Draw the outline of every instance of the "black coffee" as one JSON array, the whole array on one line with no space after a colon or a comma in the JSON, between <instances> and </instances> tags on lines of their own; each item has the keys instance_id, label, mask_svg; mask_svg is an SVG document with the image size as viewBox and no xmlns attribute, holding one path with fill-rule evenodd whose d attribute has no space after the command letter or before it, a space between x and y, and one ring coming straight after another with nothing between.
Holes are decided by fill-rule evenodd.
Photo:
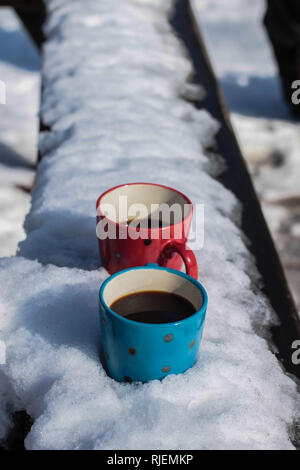
<instances>
[{"instance_id":1,"label":"black coffee","mask_svg":"<svg viewBox=\"0 0 300 470\"><path fill-rule=\"evenodd\" d=\"M135 220L134 218L132 219L128 219L126 223L128 225L132 224L133 220L134 222L134 227L137 229L135 230L139 230L142 228L150 229L159 227L160 229L163 225L163 223L161 219L158 220L154 219L152 221L151 216L147 217L149 218Z\"/></svg>"},{"instance_id":2,"label":"black coffee","mask_svg":"<svg viewBox=\"0 0 300 470\"><path fill-rule=\"evenodd\" d=\"M138 322L159 324L179 321L190 316L196 312L196 309L190 301L176 294L172 293L157 291L145 291L131 294L122 297L113 302L113 303L110 307L114 312L131 320Z\"/></svg>"}]
</instances>

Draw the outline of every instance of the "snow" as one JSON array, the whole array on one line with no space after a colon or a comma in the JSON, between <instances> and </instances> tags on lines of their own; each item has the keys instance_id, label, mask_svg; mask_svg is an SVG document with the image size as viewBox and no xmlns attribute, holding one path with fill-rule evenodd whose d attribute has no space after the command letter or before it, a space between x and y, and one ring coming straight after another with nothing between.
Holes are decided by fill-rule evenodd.
<instances>
[{"instance_id":1,"label":"snow","mask_svg":"<svg viewBox=\"0 0 300 470\"><path fill-rule=\"evenodd\" d=\"M2 402L3 408L25 409L35 421L24 443L29 449L292 449L290 430L300 410L295 381L285 373L272 351L268 330L277 321L268 301L259 290L260 277L239 226L241 207L233 194L222 186L215 178L224 166L220 159L207 156L206 149L214 139L218 125L205 110L198 110L181 97L190 87L185 85L192 66L168 22L171 2L155 0L109 0L70 3L66 0L47 0L50 16L46 28L47 36L43 67L45 89L42 106L42 120L53 129L41 136L40 148L44 156L38 168L31 209L25 224L27 237L20 245L18 256L0 261L0 337L6 344L7 363L0 369L5 376L5 385L14 389L8 400L5 387ZM107 377L99 361L98 290L107 273L99 264L95 226L95 203L98 196L109 187L125 182L140 181L165 183L183 191L196 203L205 203L205 248L196 252L199 266L199 278L208 291L209 306L199 358L195 366L184 374L145 384L120 384Z\"/></svg>"},{"instance_id":2,"label":"snow","mask_svg":"<svg viewBox=\"0 0 300 470\"><path fill-rule=\"evenodd\" d=\"M26 236L22 226L24 218L30 207L30 195L19 188L24 187L30 189L34 180L33 166L37 157L37 151L36 147L38 124L37 115L39 103L39 61L38 54L29 39L25 34L12 10L8 8L0 8L0 39L1 43L0 60L0 80L5 83L6 93L6 104L0 104L0 111L3 116L1 120L0 139L0 256L10 256L16 253L18 242Z\"/></svg>"},{"instance_id":3,"label":"snow","mask_svg":"<svg viewBox=\"0 0 300 470\"><path fill-rule=\"evenodd\" d=\"M1 315L7 350L8 362L4 370L27 411L36 420L26 440L27 449L71 449L168 448L173 449L216 448L292 448L288 438L286 424L292 420L295 410L296 384L282 373L279 363L268 349L266 341L253 333L250 316L268 316L268 307L263 299L251 290L248 276L224 261L224 272L216 279L216 267L205 270L205 283L211 294L210 306L200 358L195 367L180 376L170 376L162 382L156 381L142 385L118 384L106 376L98 360L99 336L97 309L97 291L106 274L104 270L85 271L74 268L58 268L52 265L41 266L38 262L19 258L1 261L0 279L4 294L5 311ZM224 277L231 275L232 299L227 297ZM202 263L213 266L213 254L207 249ZM224 306L230 315L224 317ZM244 306L242 316L241 301Z\"/></svg>"},{"instance_id":4,"label":"snow","mask_svg":"<svg viewBox=\"0 0 300 470\"><path fill-rule=\"evenodd\" d=\"M191 0L192 7L197 11L199 20L201 24L202 31L205 36L207 46L217 72L223 78L227 75L235 75L248 77L254 75L257 77L264 77L274 75L275 71L275 67L271 55L271 51L265 46L266 40L264 30L257 25L258 18L262 17L265 6L265 1L261 0L251 0L251 6L247 0L228 0L225 8L223 0Z\"/></svg>"},{"instance_id":5,"label":"snow","mask_svg":"<svg viewBox=\"0 0 300 470\"><path fill-rule=\"evenodd\" d=\"M299 182L300 176L299 153L299 124L294 121L283 97L272 50L262 23L266 2L261 0L228 0L225 9L223 0L192 0L192 6L200 25L215 70L219 79L228 105L231 112L231 119L243 153L247 161L266 218L271 230L281 257L299 311L300 313L300 266L299 233L293 228L298 225L300 214L300 203Z\"/></svg>"}]
</instances>

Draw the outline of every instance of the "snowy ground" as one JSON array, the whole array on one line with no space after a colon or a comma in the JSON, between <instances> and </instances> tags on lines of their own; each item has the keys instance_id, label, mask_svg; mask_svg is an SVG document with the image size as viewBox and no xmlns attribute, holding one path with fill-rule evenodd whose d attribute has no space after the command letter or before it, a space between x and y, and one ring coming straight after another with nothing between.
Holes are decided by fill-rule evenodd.
<instances>
[{"instance_id":1,"label":"snowy ground","mask_svg":"<svg viewBox=\"0 0 300 470\"><path fill-rule=\"evenodd\" d=\"M26 441L26 447L32 449L139 448L186 449L235 448L292 449L290 429L299 411L296 383L284 373L269 344L267 330L275 319L269 304L258 288L259 276L238 224L241 209L237 199L214 178L224 166L205 152L219 126L204 110L198 110L182 98L192 67L168 22L169 0L108 0L71 3L66 0L49 0L50 18L47 27L48 40L43 65L45 88L42 110L43 120L52 130L42 136L40 149L44 156L38 169L31 210L25 224L27 237L20 245L18 256L0 261L0 332L6 346L7 359L1 370L2 436L7 429L7 409L26 409L35 421ZM205 203L205 247L196 254L199 266L199 277L208 291L209 305L203 340L197 364L184 374L145 384L118 384L106 376L99 362L99 337L97 307L98 288L107 274L99 265L95 229L95 202L99 194L113 185L138 180L167 184L187 193L194 203Z\"/></svg>"},{"instance_id":2,"label":"snowy ground","mask_svg":"<svg viewBox=\"0 0 300 470\"><path fill-rule=\"evenodd\" d=\"M24 218L30 207L30 194L20 188L31 188L34 180L33 166L36 161L37 155L36 143L37 139L38 121L37 117L39 94L39 61L38 54L20 26L16 17L10 9L0 8L0 80L6 84L6 104L0 104L1 119L0 136L0 256L7 256L16 254L18 242L26 236L22 226Z\"/></svg>"},{"instance_id":3,"label":"snowy ground","mask_svg":"<svg viewBox=\"0 0 300 470\"><path fill-rule=\"evenodd\" d=\"M288 108L282 96L276 66L273 59L271 47L262 24L262 20L266 4L265 0L228 0L225 7L224 0L192 0L193 7L198 17L208 50L231 112L232 122L254 181L255 186L261 201L264 213L270 227L278 249L299 310L300 311L300 135L300 125L291 118Z\"/></svg>"}]
</instances>

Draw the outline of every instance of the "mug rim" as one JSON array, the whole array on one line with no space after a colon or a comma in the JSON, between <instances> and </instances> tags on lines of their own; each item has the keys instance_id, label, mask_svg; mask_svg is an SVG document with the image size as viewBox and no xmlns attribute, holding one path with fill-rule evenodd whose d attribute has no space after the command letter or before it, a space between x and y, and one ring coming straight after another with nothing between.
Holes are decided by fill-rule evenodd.
<instances>
[{"instance_id":1,"label":"mug rim","mask_svg":"<svg viewBox=\"0 0 300 470\"><path fill-rule=\"evenodd\" d=\"M148 233L152 231L157 231L161 232L172 227L178 226L186 221L190 217L193 212L193 205L191 200L185 194L178 190L169 186L163 185L158 183L140 182L132 182L130 183L124 183L113 187L107 190L99 196L96 203L96 207L97 215L105 218L111 223L124 228L130 229L130 227L126 224L114 221L102 213L100 209L101 200L104 196L113 191L119 188L128 186L137 185L146 185L159 187L167 189L172 191L178 194L184 198L190 206L188 214L178 222L162 227L151 228L141 227L140 230L142 232L146 232Z\"/></svg>"},{"instance_id":2,"label":"mug rim","mask_svg":"<svg viewBox=\"0 0 300 470\"><path fill-rule=\"evenodd\" d=\"M101 303L109 312L111 314L118 319L128 324L144 327L156 327L154 328L169 326L174 326L181 325L190 321L195 316L200 314L202 315L201 324L203 323L205 319L208 301L207 293L203 285L197 280L185 273L171 268L166 267L162 267L154 263L149 263L144 266L140 266L128 268L117 272L107 278L102 284L100 288L99 295L99 299ZM151 323L137 322L133 320L128 319L118 314L111 309L104 300L103 294L104 290L107 285L111 280L119 275L129 271L136 270L140 270L142 269L163 270L179 276L185 278L197 287L201 292L203 300L201 307L195 312L191 315L179 321L170 322L166 323Z\"/></svg>"}]
</instances>

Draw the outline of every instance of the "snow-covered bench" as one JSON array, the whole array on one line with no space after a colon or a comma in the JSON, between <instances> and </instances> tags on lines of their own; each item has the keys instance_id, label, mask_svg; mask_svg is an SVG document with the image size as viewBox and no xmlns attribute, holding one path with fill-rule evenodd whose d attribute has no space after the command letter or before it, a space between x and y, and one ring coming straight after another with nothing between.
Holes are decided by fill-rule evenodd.
<instances>
[{"instance_id":1,"label":"snow-covered bench","mask_svg":"<svg viewBox=\"0 0 300 470\"><path fill-rule=\"evenodd\" d=\"M296 382L288 376L276 357L269 329L279 321L266 296L261 292L261 278L240 225L242 207L236 196L219 181L225 164L221 158L208 151L214 144L219 125L203 107L199 109L184 97L200 97L199 88L186 82L193 72L192 62L169 22L173 2L165 0L113 0L91 1L47 0L48 17L43 55L43 90L40 118L50 130L41 134L40 151L42 156L33 193L31 210L25 224L27 239L21 243L18 256L0 261L0 338L6 345L6 363L0 368L1 419L0 436L4 437L9 428L9 411L25 409L34 421L25 443L28 449L123 449L293 448L293 424L299 413ZM95 202L99 194L111 186L130 181L160 182L182 190L196 203L205 203L205 241L203 249L197 252L199 277L209 292L208 313L198 363L184 374L145 384L119 384L107 377L99 361L99 333L97 309L98 290L107 273L99 264L95 226Z\"/></svg>"}]
</instances>

